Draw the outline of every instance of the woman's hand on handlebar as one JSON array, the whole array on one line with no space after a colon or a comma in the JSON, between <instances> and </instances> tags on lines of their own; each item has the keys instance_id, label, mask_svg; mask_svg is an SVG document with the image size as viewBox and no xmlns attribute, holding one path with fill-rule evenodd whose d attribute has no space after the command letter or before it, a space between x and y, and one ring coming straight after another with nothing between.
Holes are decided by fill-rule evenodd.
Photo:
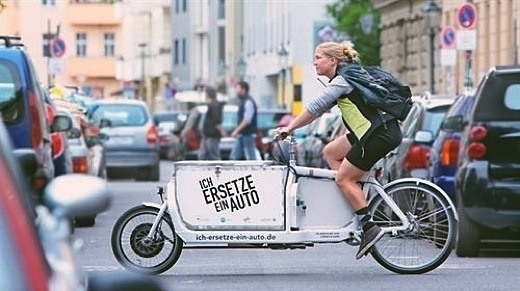
<instances>
[{"instance_id":1,"label":"woman's hand on handlebar","mask_svg":"<svg viewBox=\"0 0 520 291\"><path fill-rule=\"evenodd\" d=\"M274 132L274 138L278 139L283 140L288 137L291 133L291 131L286 127L278 127Z\"/></svg>"}]
</instances>

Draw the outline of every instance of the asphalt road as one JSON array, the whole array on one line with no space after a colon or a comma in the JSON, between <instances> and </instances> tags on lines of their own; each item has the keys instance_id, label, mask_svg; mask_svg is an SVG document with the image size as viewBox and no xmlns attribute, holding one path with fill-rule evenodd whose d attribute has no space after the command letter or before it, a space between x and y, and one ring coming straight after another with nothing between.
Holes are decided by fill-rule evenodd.
<instances>
[{"instance_id":1,"label":"asphalt road","mask_svg":"<svg viewBox=\"0 0 520 291\"><path fill-rule=\"evenodd\" d=\"M434 271L421 275L398 275L383 268L369 256L357 261L355 255L357 249L344 244L325 244L302 250L225 249L185 249L177 263L172 269L156 277L167 290L216 290L280 291L287 290L412 290L416 291L427 290L495 290L519 290L520 251L487 251L478 258L459 258L453 253L447 261ZM111 208L98 216L95 226L90 228L76 228L75 237L83 241L84 245L79 255L80 262L87 272L114 272L123 270L112 254L110 246L110 234L114 222L124 211L144 201L159 202L158 197L154 195L157 185L164 184L171 172L171 163L163 162L161 166L161 183L137 182L130 180L108 181L113 197Z\"/></svg>"}]
</instances>

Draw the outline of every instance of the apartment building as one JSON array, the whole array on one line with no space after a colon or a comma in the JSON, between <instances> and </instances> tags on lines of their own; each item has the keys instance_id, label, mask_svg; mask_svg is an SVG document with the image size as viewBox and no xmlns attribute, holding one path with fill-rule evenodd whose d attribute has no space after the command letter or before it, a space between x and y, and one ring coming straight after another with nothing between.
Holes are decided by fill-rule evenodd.
<instances>
[{"instance_id":1,"label":"apartment building","mask_svg":"<svg viewBox=\"0 0 520 291\"><path fill-rule=\"evenodd\" d=\"M243 69L242 32L243 5L244 1L224 0L211 1L207 0L175 0L172 21L173 54L172 77L178 90L191 90L205 84L217 87L222 93L233 94L232 88L240 78Z\"/></svg>"},{"instance_id":2,"label":"apartment building","mask_svg":"<svg viewBox=\"0 0 520 291\"><path fill-rule=\"evenodd\" d=\"M326 40L340 40L341 36L336 32L332 21L326 14L326 5L336 2L331 0L290 0L270 1L252 0L244 2L244 54L247 65L246 78L250 83L252 96L258 99L261 106L270 107L284 107L295 113L301 112L302 105L316 97L321 90L323 85L318 81L313 64L314 48L320 42Z\"/></svg>"},{"instance_id":3,"label":"apartment building","mask_svg":"<svg viewBox=\"0 0 520 291\"><path fill-rule=\"evenodd\" d=\"M494 65L518 64L518 41L519 37L518 26L520 15L520 2L513 0L481 0L467 1L439 0L433 1L441 10L440 21L435 34L433 55L429 51L429 34L425 25L424 9L430 0L412 0L408 1L392 0L372 0L374 7L382 13L381 22L381 50L382 66L398 74L411 85L415 92L430 91L430 82L429 63L432 56L434 67L433 73L434 77L433 82L435 92L440 93L456 94L462 92L468 87L477 85L484 74ZM466 3L472 3L476 9L476 17L475 24L471 29L475 29L476 41L474 49L470 50L446 47L441 40L441 33L448 26L457 31L466 29L459 24L460 7ZM446 57L445 53L451 48L450 57Z\"/></svg>"},{"instance_id":4,"label":"apartment building","mask_svg":"<svg viewBox=\"0 0 520 291\"><path fill-rule=\"evenodd\" d=\"M20 36L31 56L43 84L50 85L57 83L64 85L78 86L96 98L106 98L112 96L122 96L147 100L151 106L155 106L155 97L159 95L164 83L170 81L172 48L171 35L171 20L172 0L61 0L13 0L3 2L4 6L0 18L0 33ZM53 45L59 45L55 50Z\"/></svg>"}]
</instances>

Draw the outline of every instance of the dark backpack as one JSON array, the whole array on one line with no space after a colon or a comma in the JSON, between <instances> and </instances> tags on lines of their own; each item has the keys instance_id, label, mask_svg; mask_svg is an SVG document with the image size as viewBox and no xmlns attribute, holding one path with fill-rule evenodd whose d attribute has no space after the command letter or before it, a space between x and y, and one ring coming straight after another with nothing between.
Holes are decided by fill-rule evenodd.
<instances>
[{"instance_id":1,"label":"dark backpack","mask_svg":"<svg viewBox=\"0 0 520 291\"><path fill-rule=\"evenodd\" d=\"M411 88L396 77L391 74L380 67L376 66L367 66L363 68L371 81L384 88L389 92L380 98L364 99L368 106L369 105L379 109L392 115L402 121L407 117L412 107L413 103L411 98L412 94Z\"/></svg>"},{"instance_id":2,"label":"dark backpack","mask_svg":"<svg viewBox=\"0 0 520 291\"><path fill-rule=\"evenodd\" d=\"M367 105L388 113L394 116L398 119L402 121L406 118L412 107L413 103L411 99L412 93L411 88L390 73L378 66L361 66L358 62L353 62L339 68L338 73L344 77L348 81L359 90L364 101Z\"/></svg>"}]
</instances>

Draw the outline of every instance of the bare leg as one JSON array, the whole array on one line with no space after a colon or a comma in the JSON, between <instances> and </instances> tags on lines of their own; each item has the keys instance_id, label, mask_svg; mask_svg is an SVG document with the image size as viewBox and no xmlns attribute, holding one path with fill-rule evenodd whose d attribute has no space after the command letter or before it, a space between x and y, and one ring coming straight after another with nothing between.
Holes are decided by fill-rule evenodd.
<instances>
[{"instance_id":1,"label":"bare leg","mask_svg":"<svg viewBox=\"0 0 520 291\"><path fill-rule=\"evenodd\" d=\"M351 149L351 145L345 135L343 135L330 142L324 147L322 151L324 158L329 166L331 170L338 170L347 153Z\"/></svg>"},{"instance_id":2,"label":"bare leg","mask_svg":"<svg viewBox=\"0 0 520 291\"><path fill-rule=\"evenodd\" d=\"M341 189L345 197L350 204L353 210L356 211L368 206L367 205L367 202L361 188L357 182L364 176L367 172L360 169L350 163L347 159L343 159L342 163L338 170L336 177L336 182Z\"/></svg>"}]
</instances>

